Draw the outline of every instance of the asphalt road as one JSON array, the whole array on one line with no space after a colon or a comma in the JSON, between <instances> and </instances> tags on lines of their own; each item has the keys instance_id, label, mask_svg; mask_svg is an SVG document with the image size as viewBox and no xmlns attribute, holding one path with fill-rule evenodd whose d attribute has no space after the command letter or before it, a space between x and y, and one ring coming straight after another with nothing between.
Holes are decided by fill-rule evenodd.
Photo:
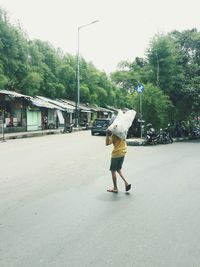
<instances>
[{"instance_id":1,"label":"asphalt road","mask_svg":"<svg viewBox=\"0 0 200 267\"><path fill-rule=\"evenodd\" d=\"M0 144L0 267L7 267L105 267L200 267L200 142L194 141L147 147L128 147L128 153L124 163L124 173L133 188L129 194L125 193L122 181L118 180L120 192L116 194L105 192L111 185L111 177L109 171L110 155L112 147L104 147L104 137L98 136L91 136L89 131L83 131L69 134L48 136L25 139L11 140Z\"/></svg>"}]
</instances>

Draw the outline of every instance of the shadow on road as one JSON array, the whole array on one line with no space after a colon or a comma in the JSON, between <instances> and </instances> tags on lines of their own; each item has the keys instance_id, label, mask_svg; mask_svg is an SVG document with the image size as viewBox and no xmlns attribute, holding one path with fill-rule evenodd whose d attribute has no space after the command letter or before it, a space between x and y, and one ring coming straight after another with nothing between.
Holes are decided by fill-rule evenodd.
<instances>
[{"instance_id":1,"label":"shadow on road","mask_svg":"<svg viewBox=\"0 0 200 267\"><path fill-rule=\"evenodd\" d=\"M98 200L110 202L113 201L118 201L128 197L131 197L131 194L128 192L124 192L112 193L107 192L103 193L99 195L96 197Z\"/></svg>"}]
</instances>

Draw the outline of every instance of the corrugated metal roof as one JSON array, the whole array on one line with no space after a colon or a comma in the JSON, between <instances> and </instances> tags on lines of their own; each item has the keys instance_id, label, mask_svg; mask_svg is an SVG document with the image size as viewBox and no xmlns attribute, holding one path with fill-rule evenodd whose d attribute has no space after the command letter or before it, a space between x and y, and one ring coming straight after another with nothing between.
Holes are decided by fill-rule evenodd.
<instances>
[{"instance_id":1,"label":"corrugated metal roof","mask_svg":"<svg viewBox=\"0 0 200 267\"><path fill-rule=\"evenodd\" d=\"M80 109L84 110L88 112L92 111L91 110L91 109L82 105L79 105Z\"/></svg>"},{"instance_id":2,"label":"corrugated metal roof","mask_svg":"<svg viewBox=\"0 0 200 267\"><path fill-rule=\"evenodd\" d=\"M63 99L60 100L65 103L70 105L71 106L76 107L76 103L74 101Z\"/></svg>"},{"instance_id":3,"label":"corrugated metal roof","mask_svg":"<svg viewBox=\"0 0 200 267\"><path fill-rule=\"evenodd\" d=\"M93 111L97 111L95 112L99 111L99 107L94 106L90 106L90 109Z\"/></svg>"},{"instance_id":4,"label":"corrugated metal roof","mask_svg":"<svg viewBox=\"0 0 200 267\"><path fill-rule=\"evenodd\" d=\"M41 96L37 96L37 98L50 103L55 105L61 108L63 109L61 110L67 110L69 112L73 112L75 109L76 108L72 106L67 104L68 103L65 103L59 100L54 100Z\"/></svg>"},{"instance_id":5,"label":"corrugated metal roof","mask_svg":"<svg viewBox=\"0 0 200 267\"><path fill-rule=\"evenodd\" d=\"M25 98L29 98L29 96L18 93L14 91L4 90L0 90L0 94L2 94L9 95L9 96L21 98L21 97Z\"/></svg>"},{"instance_id":6,"label":"corrugated metal roof","mask_svg":"<svg viewBox=\"0 0 200 267\"><path fill-rule=\"evenodd\" d=\"M84 112L91 112L91 109L86 107L87 106L85 106L81 104L80 103L79 108ZM69 100L61 99L63 102L73 106L74 107L76 107L76 103L73 101Z\"/></svg>"},{"instance_id":7,"label":"corrugated metal roof","mask_svg":"<svg viewBox=\"0 0 200 267\"><path fill-rule=\"evenodd\" d=\"M120 110L114 107L108 106L107 104L107 108L112 111L117 112Z\"/></svg>"},{"instance_id":8,"label":"corrugated metal roof","mask_svg":"<svg viewBox=\"0 0 200 267\"><path fill-rule=\"evenodd\" d=\"M65 103L60 100L54 100L54 102L66 109L69 110L67 109L71 110L75 110L75 107L66 103Z\"/></svg>"},{"instance_id":9,"label":"corrugated metal roof","mask_svg":"<svg viewBox=\"0 0 200 267\"><path fill-rule=\"evenodd\" d=\"M62 111L66 110L69 112L74 112L74 111L76 108L76 104L74 101L62 99L60 100L53 100L46 97L40 96L33 97L21 94L14 91L4 90L0 90L0 94L4 94L8 95L12 97L16 97L20 98L22 97L28 100L34 105L39 107L43 107L53 109L62 110ZM79 108L84 112L98 111L107 112L113 112L113 108L109 109L95 106L91 107L89 106L87 107L81 104L80 103Z\"/></svg>"},{"instance_id":10,"label":"corrugated metal roof","mask_svg":"<svg viewBox=\"0 0 200 267\"><path fill-rule=\"evenodd\" d=\"M48 102L38 98L35 98L31 97L30 100L32 104L38 107L43 107L51 109L63 110L63 109L59 107Z\"/></svg>"},{"instance_id":11,"label":"corrugated metal roof","mask_svg":"<svg viewBox=\"0 0 200 267\"><path fill-rule=\"evenodd\" d=\"M113 110L110 110L110 109L97 106L88 106L91 110L95 111L99 112L97 111L106 112L113 113Z\"/></svg>"},{"instance_id":12,"label":"corrugated metal roof","mask_svg":"<svg viewBox=\"0 0 200 267\"><path fill-rule=\"evenodd\" d=\"M113 113L113 111L109 109L101 107L99 107L99 111L105 112L109 112Z\"/></svg>"}]
</instances>

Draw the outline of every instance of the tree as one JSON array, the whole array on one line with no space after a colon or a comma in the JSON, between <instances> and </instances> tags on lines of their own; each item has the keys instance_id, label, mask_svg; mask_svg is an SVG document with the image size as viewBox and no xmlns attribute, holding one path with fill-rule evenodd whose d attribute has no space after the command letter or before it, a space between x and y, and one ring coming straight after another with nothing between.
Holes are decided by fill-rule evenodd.
<instances>
[{"instance_id":1,"label":"tree","mask_svg":"<svg viewBox=\"0 0 200 267\"><path fill-rule=\"evenodd\" d=\"M77 97L77 59L75 55L65 54L60 50L53 47L50 43L39 40L27 40L26 36L21 28L16 28L10 24L7 14L2 10L0 10L0 84L1 88L13 90L33 96L37 94L53 98L67 98L76 101ZM105 73L100 71L90 62L86 62L84 58L80 58L80 101L101 105L103 106L117 104L115 85Z\"/></svg>"},{"instance_id":2,"label":"tree","mask_svg":"<svg viewBox=\"0 0 200 267\"><path fill-rule=\"evenodd\" d=\"M23 78L27 75L27 62L28 48L26 40L22 31L16 28L10 24L6 12L0 9L0 64L4 82L3 83L5 89L15 90L21 91Z\"/></svg>"},{"instance_id":3,"label":"tree","mask_svg":"<svg viewBox=\"0 0 200 267\"><path fill-rule=\"evenodd\" d=\"M24 78L22 83L24 90L22 92L25 94L32 96L37 95L39 94L39 90L41 82L42 82L42 78L39 73L35 72L29 72L27 76Z\"/></svg>"},{"instance_id":4,"label":"tree","mask_svg":"<svg viewBox=\"0 0 200 267\"><path fill-rule=\"evenodd\" d=\"M151 68L152 72L151 81L149 81L156 85L159 86L167 95L173 88L173 82L176 72L176 52L173 41L172 40L169 36L160 35L156 35L153 39L148 50L147 51L147 56L149 64L150 69Z\"/></svg>"},{"instance_id":5,"label":"tree","mask_svg":"<svg viewBox=\"0 0 200 267\"><path fill-rule=\"evenodd\" d=\"M155 128L158 128L166 126L170 119L169 115L170 111L173 107L173 106L168 96L165 95L161 89L152 84L146 84L145 87L144 93L142 93L142 116L145 121L145 124L149 123L153 124ZM135 92L134 91L132 98L133 106L137 113L140 113L140 94Z\"/></svg>"},{"instance_id":6,"label":"tree","mask_svg":"<svg viewBox=\"0 0 200 267\"><path fill-rule=\"evenodd\" d=\"M191 113L199 114L200 99L199 95L200 89L200 81L199 77L200 73L200 33L195 29L188 30L181 32L175 31L169 34L174 40L175 45L177 53L177 67L179 71L176 77L176 87L180 93L175 95L174 103L175 101L177 108L177 115L179 119L184 119L190 117Z\"/></svg>"}]
</instances>

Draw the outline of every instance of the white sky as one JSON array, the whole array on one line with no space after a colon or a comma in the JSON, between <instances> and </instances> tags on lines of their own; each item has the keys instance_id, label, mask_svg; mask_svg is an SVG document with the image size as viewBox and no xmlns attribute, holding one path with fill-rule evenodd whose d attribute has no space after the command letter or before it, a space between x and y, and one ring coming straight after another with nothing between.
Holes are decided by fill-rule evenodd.
<instances>
[{"instance_id":1,"label":"white sky","mask_svg":"<svg viewBox=\"0 0 200 267\"><path fill-rule=\"evenodd\" d=\"M200 0L194 0L186 1L180 0L0 0L0 7L7 10L12 21L19 21L23 29L28 35L30 39L39 39L43 41L49 41L55 48L59 47L65 52L75 55L77 51L77 27L98 19L98 23L91 25L80 30L80 54L88 61L92 61L97 68L108 73L115 70L118 63L122 60L128 60L133 61L136 56L143 57L151 39L156 33L166 33L175 29L180 31L193 28L200 30Z\"/></svg>"}]
</instances>

